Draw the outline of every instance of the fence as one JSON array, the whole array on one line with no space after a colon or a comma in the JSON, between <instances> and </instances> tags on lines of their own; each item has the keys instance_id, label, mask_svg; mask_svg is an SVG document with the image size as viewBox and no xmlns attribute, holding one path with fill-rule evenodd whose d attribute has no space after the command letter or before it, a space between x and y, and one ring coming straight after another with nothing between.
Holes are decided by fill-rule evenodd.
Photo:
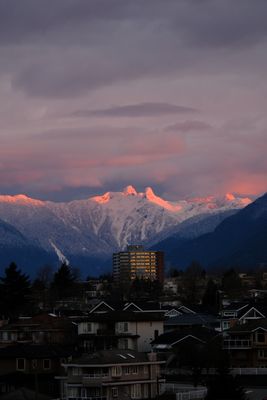
<instances>
[{"instance_id":1,"label":"fence","mask_svg":"<svg viewBox=\"0 0 267 400\"><path fill-rule=\"evenodd\" d=\"M267 375L267 368L235 368L231 369L231 374L236 375Z\"/></svg>"},{"instance_id":2,"label":"fence","mask_svg":"<svg viewBox=\"0 0 267 400\"><path fill-rule=\"evenodd\" d=\"M176 394L176 400L183 400L204 399L207 393L207 388L203 387L199 388L195 388L191 386L182 386L181 384L173 383L166 383L161 386L162 392L171 392Z\"/></svg>"}]
</instances>

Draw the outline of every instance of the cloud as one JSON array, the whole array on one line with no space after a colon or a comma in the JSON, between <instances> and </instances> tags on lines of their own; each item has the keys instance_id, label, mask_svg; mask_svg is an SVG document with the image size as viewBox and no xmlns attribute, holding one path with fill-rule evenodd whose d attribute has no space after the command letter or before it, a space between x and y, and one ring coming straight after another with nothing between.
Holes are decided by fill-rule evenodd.
<instances>
[{"instance_id":1,"label":"cloud","mask_svg":"<svg viewBox=\"0 0 267 400\"><path fill-rule=\"evenodd\" d=\"M186 120L188 121L178 122L176 123L168 126L164 129L168 132L169 131L173 131L184 132L184 133L192 131L207 131L211 129L212 129L212 125L209 124L203 121L193 120Z\"/></svg>"},{"instance_id":2,"label":"cloud","mask_svg":"<svg viewBox=\"0 0 267 400\"><path fill-rule=\"evenodd\" d=\"M62 197L75 198L95 188L105 187L120 189L122 185L133 183L139 186L157 185L159 192L171 194L174 198L227 191L234 189L260 191L266 183L266 146L267 30L266 20L267 0L145 0L57 0L48 5L47 0L0 0L0 160L0 191L4 188L37 194L60 191Z\"/></svg>"},{"instance_id":3,"label":"cloud","mask_svg":"<svg viewBox=\"0 0 267 400\"><path fill-rule=\"evenodd\" d=\"M116 106L104 109L92 110L80 110L73 113L72 112L72 116L79 117L92 117L90 116L99 117L160 117L163 115L167 115L174 114L195 112L196 110L194 108L183 106L166 103L146 102L144 103L135 104L120 106Z\"/></svg>"},{"instance_id":4,"label":"cloud","mask_svg":"<svg viewBox=\"0 0 267 400\"><path fill-rule=\"evenodd\" d=\"M46 0L26 0L22 2L18 0L10 0L10 2L0 2L0 45L3 51L0 63L4 65L10 77L14 90L20 90L30 96L50 98L62 98L83 95L102 88L143 79L149 79L165 77L182 77L196 71L203 74L223 71L226 65L235 65L244 52L267 40L267 29L266 22L267 4L265 0L255 0L255 5L251 6L249 0L224 1L162 0L148 0L144 2L128 0L58 0L48 7ZM250 65L254 61L252 56L249 63L244 62L242 69L251 70ZM15 59L14 63L6 61L7 57ZM262 53L261 57L266 58Z\"/></svg>"}]
</instances>

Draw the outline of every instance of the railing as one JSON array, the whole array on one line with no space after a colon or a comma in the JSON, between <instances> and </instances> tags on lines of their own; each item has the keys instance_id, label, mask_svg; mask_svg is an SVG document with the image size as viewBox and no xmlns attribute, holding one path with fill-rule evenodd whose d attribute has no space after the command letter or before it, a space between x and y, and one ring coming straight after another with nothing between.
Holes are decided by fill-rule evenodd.
<instances>
[{"instance_id":1,"label":"railing","mask_svg":"<svg viewBox=\"0 0 267 400\"><path fill-rule=\"evenodd\" d=\"M197 390L188 392L180 393L176 393L176 400L183 400L200 399L204 399L207 394L207 389L200 389L202 390Z\"/></svg>"},{"instance_id":2,"label":"railing","mask_svg":"<svg viewBox=\"0 0 267 400\"><path fill-rule=\"evenodd\" d=\"M176 394L176 400L183 400L200 399L204 399L207 393L207 389L206 387L202 387L198 389L191 386L181 386L181 384L172 383L166 383L161 386L161 393L167 392L171 392Z\"/></svg>"},{"instance_id":3,"label":"railing","mask_svg":"<svg viewBox=\"0 0 267 400\"><path fill-rule=\"evenodd\" d=\"M90 385L90 384L98 382L100 384L104 381L108 380L110 378L108 374L104 375L99 374L93 375L94 374L90 375L83 375L82 380L83 384L86 385Z\"/></svg>"},{"instance_id":4,"label":"railing","mask_svg":"<svg viewBox=\"0 0 267 400\"><path fill-rule=\"evenodd\" d=\"M236 375L267 375L267 368L235 368L231 369L231 374Z\"/></svg>"},{"instance_id":5,"label":"railing","mask_svg":"<svg viewBox=\"0 0 267 400\"><path fill-rule=\"evenodd\" d=\"M224 340L223 343L223 348L226 349L242 349L251 348L251 341L249 340L234 340L228 339L230 340Z\"/></svg>"},{"instance_id":6,"label":"railing","mask_svg":"<svg viewBox=\"0 0 267 400\"><path fill-rule=\"evenodd\" d=\"M104 396L100 397L99 396L97 397L81 397L71 396L67 396L69 397L65 397L60 400L107 400L107 397L102 397Z\"/></svg>"},{"instance_id":7,"label":"railing","mask_svg":"<svg viewBox=\"0 0 267 400\"><path fill-rule=\"evenodd\" d=\"M94 373L96 374L83 374L83 377L86 378L102 378L109 377L109 374L107 373L98 373L100 374Z\"/></svg>"}]
</instances>

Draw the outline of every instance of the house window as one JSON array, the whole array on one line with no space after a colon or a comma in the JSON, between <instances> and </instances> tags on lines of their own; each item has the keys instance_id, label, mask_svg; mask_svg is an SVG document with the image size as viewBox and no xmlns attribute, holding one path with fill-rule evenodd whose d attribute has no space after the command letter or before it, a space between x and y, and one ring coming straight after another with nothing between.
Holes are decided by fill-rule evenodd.
<instances>
[{"instance_id":1,"label":"house window","mask_svg":"<svg viewBox=\"0 0 267 400\"><path fill-rule=\"evenodd\" d=\"M78 388L76 387L70 387L72 386L68 387L68 395L71 399L72 398L78 397Z\"/></svg>"},{"instance_id":2,"label":"house window","mask_svg":"<svg viewBox=\"0 0 267 400\"><path fill-rule=\"evenodd\" d=\"M44 359L43 362L43 368L44 370L48 370L51 369L51 360L49 359Z\"/></svg>"},{"instance_id":3,"label":"house window","mask_svg":"<svg viewBox=\"0 0 267 400\"><path fill-rule=\"evenodd\" d=\"M112 396L113 398L117 398L118 396L118 388L116 387L112 387L111 390Z\"/></svg>"},{"instance_id":4,"label":"house window","mask_svg":"<svg viewBox=\"0 0 267 400\"><path fill-rule=\"evenodd\" d=\"M223 321L223 330L228 329L229 329L229 321Z\"/></svg>"},{"instance_id":5,"label":"house window","mask_svg":"<svg viewBox=\"0 0 267 400\"><path fill-rule=\"evenodd\" d=\"M136 366L132 366L132 372L133 374L137 374L138 372L138 367Z\"/></svg>"},{"instance_id":6,"label":"house window","mask_svg":"<svg viewBox=\"0 0 267 400\"><path fill-rule=\"evenodd\" d=\"M88 322L90 323L87 323L87 332L92 332L92 323Z\"/></svg>"},{"instance_id":7,"label":"house window","mask_svg":"<svg viewBox=\"0 0 267 400\"><path fill-rule=\"evenodd\" d=\"M82 373L81 368L73 367L72 370L72 375L77 376L81 375Z\"/></svg>"},{"instance_id":8,"label":"house window","mask_svg":"<svg viewBox=\"0 0 267 400\"><path fill-rule=\"evenodd\" d=\"M130 375L131 373L131 367L125 367L124 371L125 375Z\"/></svg>"},{"instance_id":9,"label":"house window","mask_svg":"<svg viewBox=\"0 0 267 400\"><path fill-rule=\"evenodd\" d=\"M134 399L140 399L141 397L141 384L135 384L131 386L131 397Z\"/></svg>"},{"instance_id":10,"label":"house window","mask_svg":"<svg viewBox=\"0 0 267 400\"><path fill-rule=\"evenodd\" d=\"M144 391L143 397L145 398L148 398L149 397L148 384L145 384L143 385Z\"/></svg>"},{"instance_id":11,"label":"house window","mask_svg":"<svg viewBox=\"0 0 267 400\"><path fill-rule=\"evenodd\" d=\"M32 369L37 369L37 359L33 359L32 362Z\"/></svg>"},{"instance_id":12,"label":"house window","mask_svg":"<svg viewBox=\"0 0 267 400\"><path fill-rule=\"evenodd\" d=\"M267 357L267 350L258 350L258 359L266 359Z\"/></svg>"},{"instance_id":13,"label":"house window","mask_svg":"<svg viewBox=\"0 0 267 400\"><path fill-rule=\"evenodd\" d=\"M26 366L26 360L23 358L20 358L16 359L16 369L19 371L24 371Z\"/></svg>"},{"instance_id":14,"label":"house window","mask_svg":"<svg viewBox=\"0 0 267 400\"><path fill-rule=\"evenodd\" d=\"M122 375L122 370L121 366L113 366L112 369L112 375L113 377L117 377Z\"/></svg>"}]
</instances>

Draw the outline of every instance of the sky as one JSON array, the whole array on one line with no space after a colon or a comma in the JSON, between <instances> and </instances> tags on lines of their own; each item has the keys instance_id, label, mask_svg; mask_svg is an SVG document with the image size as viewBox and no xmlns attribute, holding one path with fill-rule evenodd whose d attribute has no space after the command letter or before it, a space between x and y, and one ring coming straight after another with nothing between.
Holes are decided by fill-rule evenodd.
<instances>
[{"instance_id":1,"label":"sky","mask_svg":"<svg viewBox=\"0 0 267 400\"><path fill-rule=\"evenodd\" d=\"M231 192L243 195L258 195L267 191L266 177L267 173L267 0L26 0L0 0L0 194L23 193L33 197L58 201L69 201L109 191L117 191L130 184L142 192L146 186L152 186L157 194L171 200Z\"/></svg>"}]
</instances>

